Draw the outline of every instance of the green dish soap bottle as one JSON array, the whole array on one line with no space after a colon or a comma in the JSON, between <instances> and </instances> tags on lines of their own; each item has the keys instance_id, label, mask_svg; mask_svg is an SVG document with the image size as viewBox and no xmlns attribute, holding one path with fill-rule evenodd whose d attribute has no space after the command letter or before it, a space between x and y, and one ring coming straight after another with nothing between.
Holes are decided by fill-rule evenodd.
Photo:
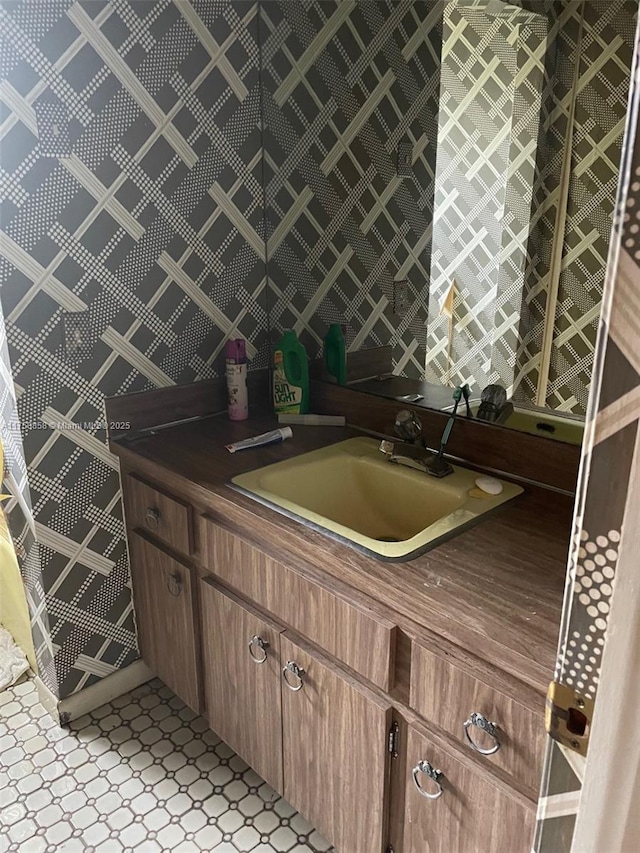
<instances>
[{"instance_id":1,"label":"green dish soap bottle","mask_svg":"<svg viewBox=\"0 0 640 853\"><path fill-rule=\"evenodd\" d=\"M324 349L325 363L327 370L336 380L339 385L345 386L347 377L346 346L345 340L341 325L337 323L332 323L324 340Z\"/></svg>"},{"instance_id":2,"label":"green dish soap bottle","mask_svg":"<svg viewBox=\"0 0 640 853\"><path fill-rule=\"evenodd\" d=\"M286 330L274 351L273 378L273 396L275 413L302 414L309 413L309 381L308 358L305 348L298 339L294 330Z\"/></svg>"}]
</instances>

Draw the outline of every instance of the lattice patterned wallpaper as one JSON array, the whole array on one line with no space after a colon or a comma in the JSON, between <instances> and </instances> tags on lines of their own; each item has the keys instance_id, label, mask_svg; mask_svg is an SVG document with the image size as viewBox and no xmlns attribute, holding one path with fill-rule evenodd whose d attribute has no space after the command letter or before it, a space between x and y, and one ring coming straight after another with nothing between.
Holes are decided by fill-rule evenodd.
<instances>
[{"instance_id":1,"label":"lattice patterned wallpaper","mask_svg":"<svg viewBox=\"0 0 640 853\"><path fill-rule=\"evenodd\" d=\"M262 6L266 184L271 323L275 330L295 328L312 357L317 357L329 322L342 322L348 326L348 344L355 349L393 343L397 372L419 376L423 373L429 275L442 8L440 3L405 0L368 0L332 2L272 0ZM408 278L409 308L401 317L393 314L393 281ZM411 146L413 165L406 179L397 175L397 148L404 141Z\"/></svg>"},{"instance_id":2,"label":"lattice patterned wallpaper","mask_svg":"<svg viewBox=\"0 0 640 853\"><path fill-rule=\"evenodd\" d=\"M41 575L61 696L65 696L137 658L116 460L108 452L103 424L103 396L216 376L224 340L237 332L247 338L253 366L266 366L267 355L257 3L201 0L142 0L9 2L0 7L2 241L1 294L41 559L24 572ZM85 348L65 358L63 347L64 312L81 312Z\"/></svg>"},{"instance_id":3,"label":"lattice patterned wallpaper","mask_svg":"<svg viewBox=\"0 0 640 853\"><path fill-rule=\"evenodd\" d=\"M618 181L638 7L636 0L589 0L585 3L575 126L572 150L572 163L567 226L565 230L563 260L553 336L553 350L546 404L552 408L585 413L593 368L595 346Z\"/></svg>"},{"instance_id":4,"label":"lattice patterned wallpaper","mask_svg":"<svg viewBox=\"0 0 640 853\"><path fill-rule=\"evenodd\" d=\"M28 555L22 567L31 595L39 657L50 686L66 696L136 657L116 467L100 427L104 395L214 376L225 337L238 332L248 338L255 367L268 363L264 257L257 4L203 0L46 0L4 0L0 8L2 243L1 296L19 414L26 427L24 445L39 545L29 537L24 512L11 525ZM423 370L438 105L441 4L418 1L271 2L263 7L264 110L270 142L264 164L268 184L272 312L276 327L295 326L315 356L328 322L349 323L352 346L395 343L396 370L416 375ZM575 284L579 273L595 276L593 251L602 256L611 181L598 164L615 165L635 2L588 3L590 39L579 111L586 129L576 148L576 233L588 256L570 244L557 323L561 326L585 295ZM62 354L63 313L82 312L85 346L75 357ZM400 323L391 314L392 281L409 278L410 308ZM412 143L412 176L397 176L396 153L400 141ZM587 112L597 98L611 131L590 127ZM564 4L556 24L566 30L579 2ZM563 353L576 345L567 329L560 328ZM583 203L584 188L596 188L595 207ZM574 406L565 391L555 389L555 402ZM580 371L555 359L572 382ZM543 291L532 295L531 306L544 306ZM535 349L523 372L536 373ZM576 335L589 347L589 325ZM53 646L46 645L48 613Z\"/></svg>"},{"instance_id":5,"label":"lattice patterned wallpaper","mask_svg":"<svg viewBox=\"0 0 640 853\"><path fill-rule=\"evenodd\" d=\"M458 1L446 5L444 14L436 182L426 364L426 380L456 385L468 382L476 394L489 383L499 382L513 394L530 235L532 228L532 208L545 77L544 68L549 28L548 17L511 6L501 16L488 13L484 3ZM454 286L452 327L439 305Z\"/></svg>"},{"instance_id":6,"label":"lattice patterned wallpaper","mask_svg":"<svg viewBox=\"0 0 640 853\"><path fill-rule=\"evenodd\" d=\"M517 397L535 401L539 378L540 359L551 262L550 249L555 231L560 166L571 99L571 89L578 49L580 54L568 204L546 405L552 408L582 414L586 411L618 180L638 5L634 0L577 0L563 5L552 4L547 13L552 21L550 38L556 41L556 51L549 58L548 70L555 83L552 91L546 94L543 121L544 145L538 158L539 176L535 206L539 219L530 250L528 285L521 325L521 344L517 358ZM521 4L534 8L530 1Z\"/></svg>"},{"instance_id":7,"label":"lattice patterned wallpaper","mask_svg":"<svg viewBox=\"0 0 640 853\"><path fill-rule=\"evenodd\" d=\"M349 344L353 349L393 343L395 372L419 377L424 371L428 293L431 276L431 238L439 93L442 3L363 0L340 2L271 0L262 6L267 200L271 318L275 330L295 327L312 356L318 356L328 322L347 323ZM536 214L525 260L524 302L503 281L496 327L510 327L513 334L504 346L495 335L498 372L504 373L515 355L516 370L509 368L516 398L535 401L557 205L561 162L580 23L584 15L568 216L546 405L577 413L585 412L616 187L637 6L634 0L512 0L512 5L545 15L549 22L541 121L532 207ZM393 279L410 278L410 309L403 318L393 314ZM396 173L396 143L407 138L412 144L414 167L410 178L400 179ZM467 0L467 5L485 6L482 0ZM446 379L441 366L434 372Z\"/></svg>"}]
</instances>

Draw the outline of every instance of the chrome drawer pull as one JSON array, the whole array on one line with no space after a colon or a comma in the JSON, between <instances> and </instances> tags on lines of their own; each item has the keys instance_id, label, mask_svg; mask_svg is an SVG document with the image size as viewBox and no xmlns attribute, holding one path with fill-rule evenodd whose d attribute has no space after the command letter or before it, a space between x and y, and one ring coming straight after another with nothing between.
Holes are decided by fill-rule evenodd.
<instances>
[{"instance_id":1,"label":"chrome drawer pull","mask_svg":"<svg viewBox=\"0 0 640 853\"><path fill-rule=\"evenodd\" d=\"M294 692L297 692L303 688L303 679L302 677L305 673L305 671L299 667L294 661L288 661L286 665L283 667L282 672L285 683L288 688ZM297 684L291 682L289 673L299 680Z\"/></svg>"},{"instance_id":2,"label":"chrome drawer pull","mask_svg":"<svg viewBox=\"0 0 640 853\"><path fill-rule=\"evenodd\" d=\"M427 760L420 760L417 765L413 768L412 774L415 787L419 794L426 798L434 800L442 796L444 792L441 782L443 778L443 773L439 770L435 769ZM424 789L420 783L418 776L419 773L423 773L435 784L437 789L435 793L431 793Z\"/></svg>"},{"instance_id":3,"label":"chrome drawer pull","mask_svg":"<svg viewBox=\"0 0 640 853\"><path fill-rule=\"evenodd\" d=\"M263 640L260 636L254 635L250 640L248 644L249 652L251 659L257 664L263 664L267 659L267 650L269 647L269 643ZM257 656L254 653L254 646L260 650Z\"/></svg>"},{"instance_id":4,"label":"chrome drawer pull","mask_svg":"<svg viewBox=\"0 0 640 853\"><path fill-rule=\"evenodd\" d=\"M498 726L479 713L473 712L467 720L463 723L466 738L470 746L477 752L483 755L490 755L494 754L499 750L501 745L498 736ZM492 738L494 742L490 748L482 748L474 741L470 733L471 726L475 726Z\"/></svg>"},{"instance_id":5,"label":"chrome drawer pull","mask_svg":"<svg viewBox=\"0 0 640 853\"><path fill-rule=\"evenodd\" d=\"M153 530L157 530L160 520L160 512L157 508L153 507L147 507L145 516L146 520L146 524L149 529Z\"/></svg>"}]
</instances>

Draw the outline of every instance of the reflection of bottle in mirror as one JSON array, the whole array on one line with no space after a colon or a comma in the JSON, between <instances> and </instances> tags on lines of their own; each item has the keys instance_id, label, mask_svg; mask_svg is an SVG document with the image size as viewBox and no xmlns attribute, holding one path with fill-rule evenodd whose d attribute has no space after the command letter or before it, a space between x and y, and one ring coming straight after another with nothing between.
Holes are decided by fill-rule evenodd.
<instances>
[{"instance_id":1,"label":"reflection of bottle in mirror","mask_svg":"<svg viewBox=\"0 0 640 853\"><path fill-rule=\"evenodd\" d=\"M346 347L344 333L341 325L337 323L332 323L324 340L324 347L325 363L327 370L336 380L338 384L342 386L346 385L347 372L346 355Z\"/></svg>"},{"instance_id":2,"label":"reflection of bottle in mirror","mask_svg":"<svg viewBox=\"0 0 640 853\"><path fill-rule=\"evenodd\" d=\"M225 346L226 374L228 397L228 415L230 420L237 421L247 420L248 416L247 367L246 348L246 343L244 339L230 339Z\"/></svg>"}]
</instances>

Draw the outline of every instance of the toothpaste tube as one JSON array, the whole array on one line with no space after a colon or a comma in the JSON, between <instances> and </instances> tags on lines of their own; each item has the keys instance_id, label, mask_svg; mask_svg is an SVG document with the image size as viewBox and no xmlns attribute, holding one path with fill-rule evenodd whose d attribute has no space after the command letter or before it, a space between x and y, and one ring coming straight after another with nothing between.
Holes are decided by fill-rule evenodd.
<instances>
[{"instance_id":1,"label":"toothpaste tube","mask_svg":"<svg viewBox=\"0 0 640 853\"><path fill-rule=\"evenodd\" d=\"M291 427L284 427L227 445L226 448L231 454L241 450L269 445L281 442L288 438L291 438L293 434Z\"/></svg>"}]
</instances>

